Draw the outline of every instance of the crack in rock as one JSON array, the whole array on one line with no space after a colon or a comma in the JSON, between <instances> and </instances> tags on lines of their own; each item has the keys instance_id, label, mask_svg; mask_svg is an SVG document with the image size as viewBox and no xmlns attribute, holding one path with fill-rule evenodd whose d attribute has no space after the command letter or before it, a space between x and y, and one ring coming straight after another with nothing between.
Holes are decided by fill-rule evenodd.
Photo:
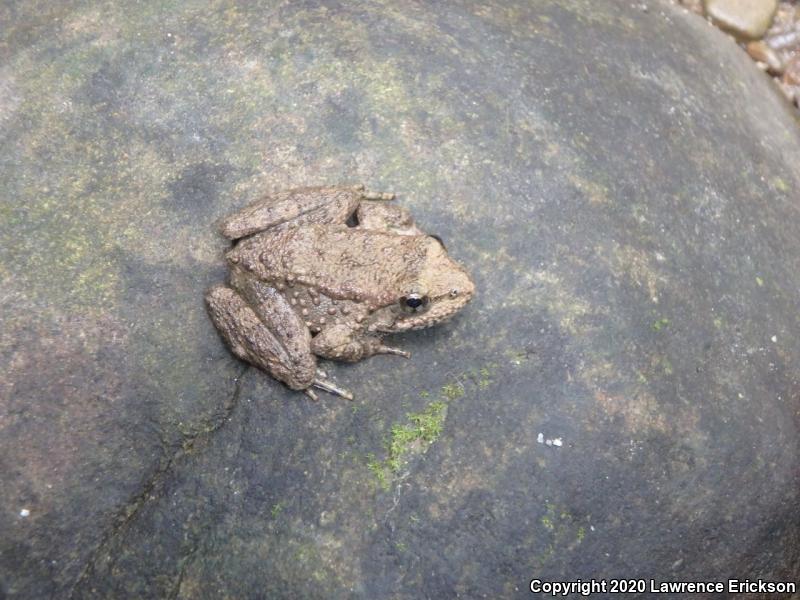
<instances>
[{"instance_id":1,"label":"crack in rock","mask_svg":"<svg viewBox=\"0 0 800 600\"><path fill-rule=\"evenodd\" d=\"M235 378L235 385L233 391L208 429L184 436L176 451L165 461L161 461L160 465L142 487L122 508L113 520L112 525L90 556L71 588L67 597L71 600L78 598L78 590L94 575L97 562L106 557L112 565L114 558L104 552L114 540L125 533L148 500L158 499L169 475L178 461L191 452L198 441L207 439L221 428L229 418L237 405L241 390L243 377L250 367L245 365ZM186 564L182 564L171 598L177 598ZM196 550L196 546L186 557L187 561Z\"/></svg>"}]
</instances>

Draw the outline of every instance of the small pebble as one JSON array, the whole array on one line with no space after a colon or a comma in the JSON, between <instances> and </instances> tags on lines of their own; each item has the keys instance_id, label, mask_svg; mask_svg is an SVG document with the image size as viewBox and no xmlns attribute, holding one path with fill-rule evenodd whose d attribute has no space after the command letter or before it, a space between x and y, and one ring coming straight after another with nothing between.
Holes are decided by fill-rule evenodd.
<instances>
[{"instance_id":1,"label":"small pebble","mask_svg":"<svg viewBox=\"0 0 800 600\"><path fill-rule=\"evenodd\" d=\"M779 88L783 93L789 102L794 103L800 98L800 86L792 86L779 79L778 78L777 83Z\"/></svg>"},{"instance_id":2,"label":"small pebble","mask_svg":"<svg viewBox=\"0 0 800 600\"><path fill-rule=\"evenodd\" d=\"M750 40L760 39L767 31L771 25L778 6L777 0L704 0L705 12L717 26L731 33L739 39Z\"/></svg>"},{"instance_id":3,"label":"small pebble","mask_svg":"<svg viewBox=\"0 0 800 600\"><path fill-rule=\"evenodd\" d=\"M776 74L783 72L784 66L781 60L775 51L762 41L754 41L747 44L746 49L751 58L764 64L771 73Z\"/></svg>"},{"instance_id":4,"label":"small pebble","mask_svg":"<svg viewBox=\"0 0 800 600\"><path fill-rule=\"evenodd\" d=\"M29 516L30 514L30 510L26 508L22 508L19 513L20 517L24 518Z\"/></svg>"},{"instance_id":5,"label":"small pebble","mask_svg":"<svg viewBox=\"0 0 800 600\"><path fill-rule=\"evenodd\" d=\"M793 31L789 31L766 37L765 42L774 50L792 49L792 47L800 45L800 30L795 30Z\"/></svg>"},{"instance_id":6,"label":"small pebble","mask_svg":"<svg viewBox=\"0 0 800 600\"><path fill-rule=\"evenodd\" d=\"M791 58L786 65L782 78L783 82L789 85L800 85L800 52Z\"/></svg>"}]
</instances>

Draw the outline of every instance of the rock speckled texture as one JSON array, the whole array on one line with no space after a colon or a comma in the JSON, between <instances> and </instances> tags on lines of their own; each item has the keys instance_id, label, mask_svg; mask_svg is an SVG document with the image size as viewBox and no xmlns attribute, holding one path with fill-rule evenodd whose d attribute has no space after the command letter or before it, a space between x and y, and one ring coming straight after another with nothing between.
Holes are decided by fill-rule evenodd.
<instances>
[{"instance_id":1,"label":"rock speckled texture","mask_svg":"<svg viewBox=\"0 0 800 600\"><path fill-rule=\"evenodd\" d=\"M800 570L799 482L800 306L800 136L787 106L740 50L722 34L668 4L622 13L614 0L539 2L342 2L189 2L172 3L6 2L0 8L0 312L4 329L0 344L0 596L8 598L313 598L526 597L529 578L650 577L659 579L794 578ZM452 323L392 340L415 353L411 361L386 357L326 368L334 379L357 393L355 403L328 396L316 404L234 359L221 342L203 309L203 290L226 276L215 221L267 191L337 181L396 191L424 229L442 236L452 256L468 266L478 285L477 298Z\"/></svg>"}]
</instances>

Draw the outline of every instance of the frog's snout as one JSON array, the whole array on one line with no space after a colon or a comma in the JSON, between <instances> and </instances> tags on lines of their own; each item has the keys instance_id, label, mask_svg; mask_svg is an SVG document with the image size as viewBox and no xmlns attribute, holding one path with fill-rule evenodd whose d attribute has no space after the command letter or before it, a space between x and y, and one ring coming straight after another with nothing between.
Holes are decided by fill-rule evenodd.
<instances>
[{"instance_id":1,"label":"frog's snout","mask_svg":"<svg viewBox=\"0 0 800 600\"><path fill-rule=\"evenodd\" d=\"M460 301L458 307L460 308L467 304L472 298L475 292L475 285L465 270L462 270L457 282L450 291L451 298Z\"/></svg>"},{"instance_id":2,"label":"frog's snout","mask_svg":"<svg viewBox=\"0 0 800 600\"><path fill-rule=\"evenodd\" d=\"M437 316L444 318L457 312L463 308L473 298L475 291L475 286L468 274L459 264L452 260L452 266L446 281L446 287L442 288L439 297L438 305L436 309Z\"/></svg>"}]
</instances>

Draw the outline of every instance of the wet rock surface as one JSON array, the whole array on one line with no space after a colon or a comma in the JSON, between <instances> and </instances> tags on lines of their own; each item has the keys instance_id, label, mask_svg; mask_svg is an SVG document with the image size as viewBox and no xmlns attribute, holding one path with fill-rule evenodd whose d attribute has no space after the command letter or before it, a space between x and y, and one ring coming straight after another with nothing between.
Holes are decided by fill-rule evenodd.
<instances>
[{"instance_id":1,"label":"wet rock surface","mask_svg":"<svg viewBox=\"0 0 800 600\"><path fill-rule=\"evenodd\" d=\"M800 567L798 404L800 372L800 220L796 206L800 141L792 113L742 51L700 20L670 5L622 14L614 1L389 4L388 3L138 4L136 10L82 2L4 4L0 18L0 184L5 191L0 222L0 370L0 594L8 598L230 598L526 597L529 578L652 577L657 579L796 578ZM326 364L330 376L356 393L353 404L328 396L315 404L230 356L203 310L203 291L226 276L215 221L268 190L335 182L363 182L373 189L391 190L475 277L479 295L449 324L391 340L414 353L410 361L382 356L352 366Z\"/></svg>"}]
</instances>

